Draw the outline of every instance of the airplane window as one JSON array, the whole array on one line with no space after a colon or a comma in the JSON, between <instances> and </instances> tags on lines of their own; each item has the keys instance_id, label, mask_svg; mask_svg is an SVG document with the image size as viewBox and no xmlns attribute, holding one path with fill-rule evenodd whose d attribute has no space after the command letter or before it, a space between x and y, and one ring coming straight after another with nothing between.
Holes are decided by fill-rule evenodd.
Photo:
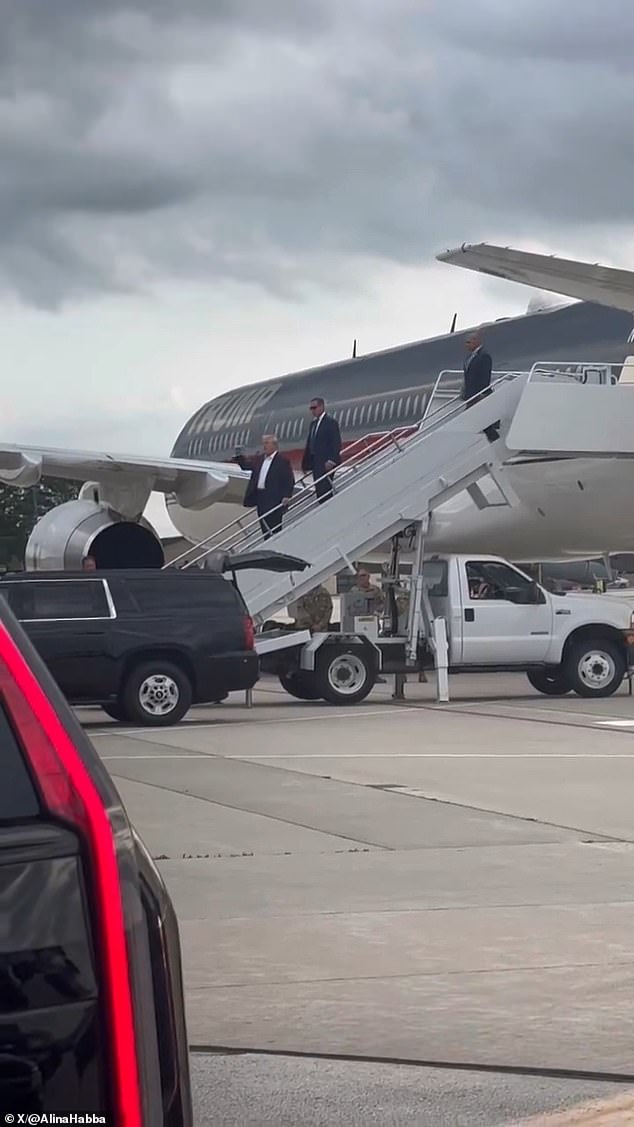
<instances>
[{"instance_id":1,"label":"airplane window","mask_svg":"<svg viewBox=\"0 0 634 1127\"><path fill-rule=\"evenodd\" d=\"M360 411L360 424L365 427L367 409L368 411L367 405L364 405Z\"/></svg>"},{"instance_id":2,"label":"airplane window","mask_svg":"<svg viewBox=\"0 0 634 1127\"><path fill-rule=\"evenodd\" d=\"M413 413L416 418L418 418L420 413L420 401L421 397L417 394L414 398L413 407Z\"/></svg>"},{"instance_id":3,"label":"airplane window","mask_svg":"<svg viewBox=\"0 0 634 1127\"><path fill-rule=\"evenodd\" d=\"M295 423L294 431L295 437L299 437L301 435L302 427L302 420L298 418Z\"/></svg>"},{"instance_id":4,"label":"airplane window","mask_svg":"<svg viewBox=\"0 0 634 1127\"><path fill-rule=\"evenodd\" d=\"M412 397L408 396L405 402L405 415L408 416L410 415L412 404Z\"/></svg>"},{"instance_id":5,"label":"airplane window","mask_svg":"<svg viewBox=\"0 0 634 1127\"><path fill-rule=\"evenodd\" d=\"M359 408L355 407L352 413L352 425L355 430L358 425Z\"/></svg>"},{"instance_id":6,"label":"airplane window","mask_svg":"<svg viewBox=\"0 0 634 1127\"><path fill-rule=\"evenodd\" d=\"M399 418L403 416L404 399L400 398L398 402L398 404L397 413Z\"/></svg>"}]
</instances>

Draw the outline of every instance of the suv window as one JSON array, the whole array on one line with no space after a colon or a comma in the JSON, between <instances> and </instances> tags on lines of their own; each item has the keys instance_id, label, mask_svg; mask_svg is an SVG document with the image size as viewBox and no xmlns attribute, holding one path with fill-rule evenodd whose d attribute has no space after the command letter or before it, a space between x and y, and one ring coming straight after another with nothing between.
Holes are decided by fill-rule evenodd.
<instances>
[{"instance_id":1,"label":"suv window","mask_svg":"<svg viewBox=\"0 0 634 1127\"><path fill-rule=\"evenodd\" d=\"M18 743L2 706L0 704L0 822L34 817L39 814L38 800Z\"/></svg>"},{"instance_id":2,"label":"suv window","mask_svg":"<svg viewBox=\"0 0 634 1127\"><path fill-rule=\"evenodd\" d=\"M466 571L470 597L474 599L495 600L505 600L507 590L511 588L529 593L533 587L532 581L508 565L499 562L473 561L466 564Z\"/></svg>"},{"instance_id":3,"label":"suv window","mask_svg":"<svg viewBox=\"0 0 634 1127\"><path fill-rule=\"evenodd\" d=\"M208 576L201 578L194 576L176 575L172 577L154 580L128 579L126 586L140 611L169 613L178 609L186 611L198 610L205 611L236 607L237 595L234 587L229 581L221 577Z\"/></svg>"},{"instance_id":4,"label":"suv window","mask_svg":"<svg viewBox=\"0 0 634 1127\"><path fill-rule=\"evenodd\" d=\"M7 584L5 590L8 594L9 605L18 619L23 621L44 620L79 620L111 617L103 584L101 580L81 580L33 581L32 580Z\"/></svg>"}]
</instances>

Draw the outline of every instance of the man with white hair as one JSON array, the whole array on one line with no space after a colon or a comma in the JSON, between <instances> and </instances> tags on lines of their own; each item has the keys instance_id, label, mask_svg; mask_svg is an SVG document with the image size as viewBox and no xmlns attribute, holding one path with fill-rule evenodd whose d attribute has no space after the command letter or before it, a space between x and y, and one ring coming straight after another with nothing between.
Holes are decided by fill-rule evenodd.
<instances>
[{"instance_id":1,"label":"man with white hair","mask_svg":"<svg viewBox=\"0 0 634 1127\"><path fill-rule=\"evenodd\" d=\"M245 507L255 507L260 518L260 525L265 539L269 539L273 534L281 530L284 512L291 499L295 483L293 471L290 462L279 452L277 436L273 435L264 435L262 441L263 453L254 459L251 474L251 478L246 490L244 501Z\"/></svg>"}]
</instances>

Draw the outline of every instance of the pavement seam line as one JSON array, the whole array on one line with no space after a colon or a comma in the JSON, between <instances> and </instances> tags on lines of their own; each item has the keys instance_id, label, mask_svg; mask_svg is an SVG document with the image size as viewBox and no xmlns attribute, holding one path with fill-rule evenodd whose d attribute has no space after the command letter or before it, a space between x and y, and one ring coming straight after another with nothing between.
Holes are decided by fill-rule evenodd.
<instances>
[{"instance_id":1,"label":"pavement seam line","mask_svg":"<svg viewBox=\"0 0 634 1127\"><path fill-rule=\"evenodd\" d=\"M119 774L114 769L111 773L114 777L145 786L205 802L209 804L261 817L284 824L349 841L356 845L365 846L379 850L393 852L395 847L364 841L351 836L280 817L273 814L269 814L199 795L190 791L185 791L150 781L133 778Z\"/></svg>"},{"instance_id":2,"label":"pavement seam line","mask_svg":"<svg viewBox=\"0 0 634 1127\"><path fill-rule=\"evenodd\" d=\"M566 831L581 836L588 836L600 842L625 843L634 844L634 839L619 836L607 835L595 830L570 826L530 816L523 816L504 812L444 798L430 796L423 793L417 794L406 793L407 784L393 784L389 785L369 784L375 789L409 798L438 803L443 805L499 817Z\"/></svg>"},{"instance_id":3,"label":"pavement seam line","mask_svg":"<svg viewBox=\"0 0 634 1127\"><path fill-rule=\"evenodd\" d=\"M620 1084L633 1084L634 1073L625 1073L540 1066L505 1065L496 1063L451 1061L346 1053L329 1053L316 1051L235 1046L224 1046L209 1044L189 1044L189 1052L199 1055L248 1055L311 1060L322 1060L347 1063L398 1065L417 1068L551 1078L558 1079L581 1080Z\"/></svg>"},{"instance_id":4,"label":"pavement seam line","mask_svg":"<svg viewBox=\"0 0 634 1127\"><path fill-rule=\"evenodd\" d=\"M196 993L225 990L268 989L272 987L292 988L303 985L376 982L421 979L436 979L474 977L550 971L598 968L625 968L634 966L634 956L628 960L609 962L555 963L485 968L475 968L455 970L445 970L415 971L404 973L386 973L374 975L342 975L331 977L297 978L287 979L269 979L265 982L255 981L212 983L201 985L190 985L189 990Z\"/></svg>"}]
</instances>

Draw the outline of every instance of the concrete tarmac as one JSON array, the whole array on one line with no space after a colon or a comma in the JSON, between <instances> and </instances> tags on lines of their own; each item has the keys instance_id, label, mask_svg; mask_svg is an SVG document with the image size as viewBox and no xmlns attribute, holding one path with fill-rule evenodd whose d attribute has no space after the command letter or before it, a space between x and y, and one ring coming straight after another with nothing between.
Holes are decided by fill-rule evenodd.
<instances>
[{"instance_id":1,"label":"concrete tarmac","mask_svg":"<svg viewBox=\"0 0 634 1127\"><path fill-rule=\"evenodd\" d=\"M319 1119L332 1091L347 1085L348 1111L359 1096L361 1069L371 1069L380 1123L510 1123L634 1087L632 990L634 982L634 703L626 690L604 701L539 697L521 674L453 678L451 704L435 704L433 685L409 684L405 703L392 702L389 686L379 686L365 704L348 709L293 701L271 681L262 682L250 711L238 696L215 708L194 710L181 726L156 732L110 724L98 710L83 710L82 719L122 793L127 809L161 867L181 919L190 1042L202 1052L194 1061L203 1124L251 1123L218 1099L217 1087L251 1093L262 1123L351 1123L355 1118ZM394 1084L418 1118L386 1118ZM308 1076L321 1098L301 1104ZM204 1055L218 1049L251 1050L251 1056ZM282 1105L287 1086L300 1100L294 1110ZM462 1119L465 1087L475 1095ZM305 1053L308 1060L287 1061L287 1052ZM311 1062L320 1053L339 1060Z\"/></svg>"}]
</instances>

